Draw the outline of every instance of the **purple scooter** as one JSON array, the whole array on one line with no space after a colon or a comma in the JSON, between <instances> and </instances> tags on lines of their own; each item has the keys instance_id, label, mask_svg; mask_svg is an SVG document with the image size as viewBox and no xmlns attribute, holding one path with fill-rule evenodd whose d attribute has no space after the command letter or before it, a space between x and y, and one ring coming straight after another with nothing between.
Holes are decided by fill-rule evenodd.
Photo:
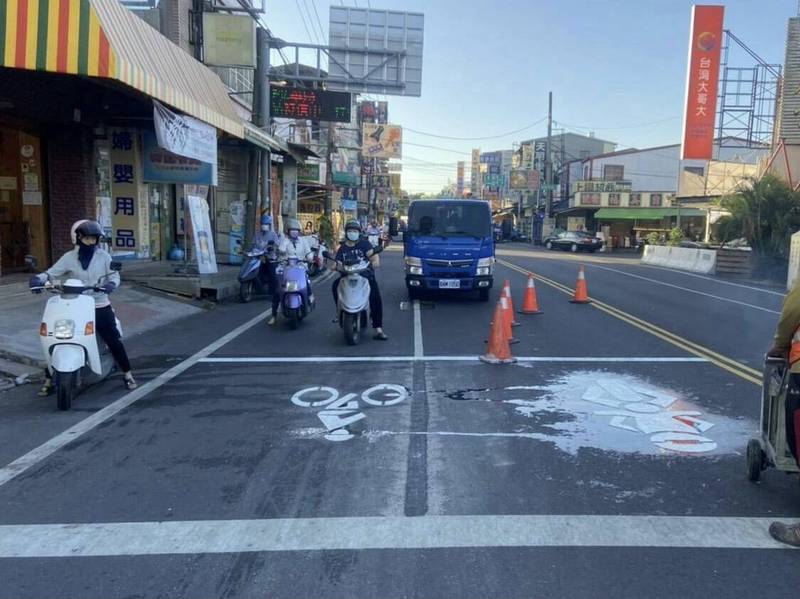
<instances>
[{"instance_id":1,"label":"purple scooter","mask_svg":"<svg viewBox=\"0 0 800 599\"><path fill-rule=\"evenodd\" d=\"M279 287L280 303L284 317L288 320L291 329L296 329L300 321L313 311L315 304L314 294L310 292L306 264L295 257L288 257L284 264L279 265L276 270L280 283Z\"/></svg>"}]
</instances>

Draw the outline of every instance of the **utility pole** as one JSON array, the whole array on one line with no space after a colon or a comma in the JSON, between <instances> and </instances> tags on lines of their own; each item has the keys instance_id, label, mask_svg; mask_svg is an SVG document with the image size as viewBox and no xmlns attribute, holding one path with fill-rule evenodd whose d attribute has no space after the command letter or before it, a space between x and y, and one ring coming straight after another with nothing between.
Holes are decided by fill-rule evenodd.
<instances>
[{"instance_id":1,"label":"utility pole","mask_svg":"<svg viewBox=\"0 0 800 599\"><path fill-rule=\"evenodd\" d=\"M262 28L257 28L257 65L255 73L255 87L259 92L255 99L257 103L255 112L257 116L256 126L268 133L270 122L269 59L269 36L266 30ZM271 152L267 149L262 149L260 159L261 183L261 214L271 214L271 200L270 196L271 178Z\"/></svg>"},{"instance_id":2,"label":"utility pole","mask_svg":"<svg viewBox=\"0 0 800 599\"><path fill-rule=\"evenodd\" d=\"M333 188L332 165L332 154L334 150L333 136L334 130L333 123L329 121L327 131L326 162L326 193L324 205L324 212L327 219L332 220L332 198Z\"/></svg>"},{"instance_id":3,"label":"utility pole","mask_svg":"<svg viewBox=\"0 0 800 599\"><path fill-rule=\"evenodd\" d=\"M551 150L552 136L552 104L553 98L551 90L548 95L548 112L547 139L545 159L546 210L545 213L548 219L552 217L552 154Z\"/></svg>"}]
</instances>

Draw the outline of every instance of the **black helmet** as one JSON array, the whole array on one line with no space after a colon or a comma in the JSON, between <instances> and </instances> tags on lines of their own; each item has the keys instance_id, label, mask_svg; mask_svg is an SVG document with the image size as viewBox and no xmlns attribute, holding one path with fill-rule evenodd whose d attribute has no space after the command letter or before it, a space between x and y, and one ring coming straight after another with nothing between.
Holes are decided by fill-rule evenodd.
<instances>
[{"instance_id":1,"label":"black helmet","mask_svg":"<svg viewBox=\"0 0 800 599\"><path fill-rule=\"evenodd\" d=\"M103 237L104 233L102 227L97 221L89 220L85 220L79 224L75 229L75 236L77 241L84 237L89 237L94 236L98 238L98 242Z\"/></svg>"},{"instance_id":2,"label":"black helmet","mask_svg":"<svg viewBox=\"0 0 800 599\"><path fill-rule=\"evenodd\" d=\"M360 223L359 221L355 219L350 219L352 220L347 221L345 225L345 231L352 229L356 229L360 232L362 228Z\"/></svg>"}]
</instances>

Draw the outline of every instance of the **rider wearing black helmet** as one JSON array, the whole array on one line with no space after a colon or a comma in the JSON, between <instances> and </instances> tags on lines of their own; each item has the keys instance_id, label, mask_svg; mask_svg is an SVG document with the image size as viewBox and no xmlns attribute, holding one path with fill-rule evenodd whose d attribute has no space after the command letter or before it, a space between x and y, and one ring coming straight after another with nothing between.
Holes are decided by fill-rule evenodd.
<instances>
[{"instance_id":1,"label":"rider wearing black helmet","mask_svg":"<svg viewBox=\"0 0 800 599\"><path fill-rule=\"evenodd\" d=\"M76 248L64 254L47 272L32 277L29 282L32 292L42 293L41 287L49 279L67 276L80 280L87 286L95 286L99 280L105 281L102 285L103 292L94 292L95 306L95 330L108 347L117 365L123 373L124 384L128 390L135 389L137 385L132 374L129 360L116 325L116 317L108 297L120 284L119 274L111 269L111 255L97 246L104 235L101 225L94 220L81 220L73 224L71 231L71 239ZM49 371L46 371L46 381L39 394L45 396L53 390Z\"/></svg>"},{"instance_id":2,"label":"rider wearing black helmet","mask_svg":"<svg viewBox=\"0 0 800 599\"><path fill-rule=\"evenodd\" d=\"M361 224L355 219L348 221L345 226L345 239L340 245L335 257L337 261L343 262L347 259L369 259L370 267L361 275L368 279L370 287L369 303L372 322L375 333L373 338L377 340L385 340L389 339L382 329L382 300L373 267L374 259L370 253L374 248L368 239L361 237ZM341 277L334 281L332 288L334 304L338 303L338 287Z\"/></svg>"}]
</instances>

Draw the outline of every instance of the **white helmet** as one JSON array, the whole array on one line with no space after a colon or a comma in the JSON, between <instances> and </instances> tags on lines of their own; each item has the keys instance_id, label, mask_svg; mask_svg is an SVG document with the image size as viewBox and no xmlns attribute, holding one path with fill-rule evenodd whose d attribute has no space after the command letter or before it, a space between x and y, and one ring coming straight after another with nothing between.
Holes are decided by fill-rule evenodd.
<instances>
[{"instance_id":1,"label":"white helmet","mask_svg":"<svg viewBox=\"0 0 800 599\"><path fill-rule=\"evenodd\" d=\"M72 226L70 232L71 241L73 245L77 245L78 242L77 237L77 230L80 225L84 223L88 222L88 219L83 219L75 222Z\"/></svg>"}]
</instances>

